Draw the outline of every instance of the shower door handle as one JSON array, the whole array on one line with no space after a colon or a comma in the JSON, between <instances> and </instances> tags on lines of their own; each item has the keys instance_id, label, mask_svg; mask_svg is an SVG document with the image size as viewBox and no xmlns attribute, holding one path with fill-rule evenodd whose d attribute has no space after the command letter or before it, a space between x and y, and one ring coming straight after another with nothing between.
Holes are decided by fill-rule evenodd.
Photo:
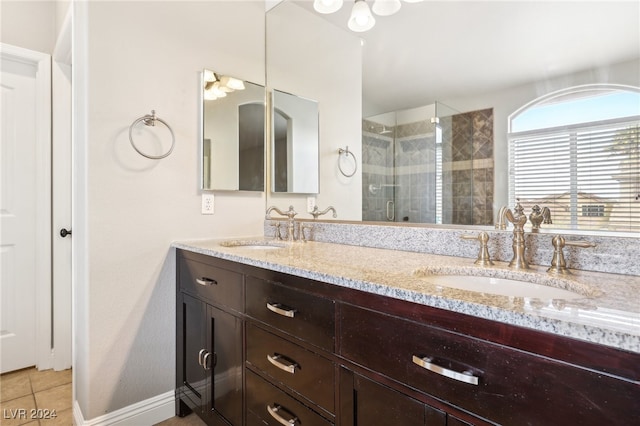
<instances>
[{"instance_id":1,"label":"shower door handle","mask_svg":"<svg viewBox=\"0 0 640 426\"><path fill-rule=\"evenodd\" d=\"M395 211L394 213L395 207L393 199L386 202L386 216L388 221L394 221L395 217Z\"/></svg>"}]
</instances>

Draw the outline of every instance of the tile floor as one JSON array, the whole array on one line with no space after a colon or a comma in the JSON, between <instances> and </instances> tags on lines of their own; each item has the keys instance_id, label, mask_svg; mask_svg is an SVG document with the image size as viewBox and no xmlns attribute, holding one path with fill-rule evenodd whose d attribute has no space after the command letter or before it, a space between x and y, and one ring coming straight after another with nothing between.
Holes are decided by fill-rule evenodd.
<instances>
[{"instance_id":1,"label":"tile floor","mask_svg":"<svg viewBox=\"0 0 640 426\"><path fill-rule=\"evenodd\" d=\"M0 375L0 426L9 426L25 425L34 426L73 426L71 369L58 372L52 370L38 371L34 368L28 368ZM161 422L156 426L201 426L205 425L196 415L192 414L183 418L174 417ZM49 418L43 418L49 413Z\"/></svg>"},{"instance_id":2,"label":"tile floor","mask_svg":"<svg viewBox=\"0 0 640 426\"><path fill-rule=\"evenodd\" d=\"M2 374L0 378L0 425L5 426L23 425L27 424L31 426L69 426L73 424L72 405L72 389L71 384L72 378L71 369L57 372L52 370L38 371L34 368L27 368L18 371Z\"/></svg>"}]
</instances>

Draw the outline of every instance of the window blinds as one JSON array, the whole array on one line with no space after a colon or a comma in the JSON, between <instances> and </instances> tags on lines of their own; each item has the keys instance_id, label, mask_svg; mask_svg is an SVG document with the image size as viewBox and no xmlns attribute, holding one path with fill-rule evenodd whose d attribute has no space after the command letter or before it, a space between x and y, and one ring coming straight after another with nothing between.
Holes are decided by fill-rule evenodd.
<instances>
[{"instance_id":1,"label":"window blinds","mask_svg":"<svg viewBox=\"0 0 640 426\"><path fill-rule=\"evenodd\" d=\"M509 202L512 207L519 200L528 216L533 205L550 208L554 227L585 230L603 230L633 232L640 232L640 116L600 122L515 133L509 134Z\"/></svg>"}]
</instances>

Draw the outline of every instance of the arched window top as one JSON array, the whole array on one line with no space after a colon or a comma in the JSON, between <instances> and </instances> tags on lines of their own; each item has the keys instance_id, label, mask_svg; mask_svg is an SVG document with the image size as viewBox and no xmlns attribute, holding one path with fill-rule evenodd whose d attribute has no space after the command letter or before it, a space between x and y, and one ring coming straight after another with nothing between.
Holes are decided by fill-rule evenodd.
<instances>
[{"instance_id":1,"label":"arched window top","mask_svg":"<svg viewBox=\"0 0 640 426\"><path fill-rule=\"evenodd\" d=\"M574 87L550 94L537 99L523 107L511 115L509 122L510 133L514 133L530 131L539 129L573 125L583 123L591 123L640 115L640 89L629 86L611 85L588 85Z\"/></svg>"}]
</instances>

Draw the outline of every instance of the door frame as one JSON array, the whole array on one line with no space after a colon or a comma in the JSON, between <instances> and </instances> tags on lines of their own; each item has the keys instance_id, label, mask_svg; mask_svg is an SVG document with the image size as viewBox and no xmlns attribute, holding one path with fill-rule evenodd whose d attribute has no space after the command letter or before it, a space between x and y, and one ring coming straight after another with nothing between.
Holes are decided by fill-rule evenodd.
<instances>
[{"instance_id":1,"label":"door frame","mask_svg":"<svg viewBox=\"0 0 640 426\"><path fill-rule=\"evenodd\" d=\"M53 341L52 368L57 371L70 368L72 364L72 240L71 235L65 238L60 236L59 232L62 228L73 229L71 212L72 204L72 167L71 163L72 151L72 105L72 75L71 11L69 9L62 24L53 53L52 72L52 105L56 105L52 110L52 211L52 316L53 320L52 329Z\"/></svg>"},{"instance_id":2,"label":"door frame","mask_svg":"<svg viewBox=\"0 0 640 426\"><path fill-rule=\"evenodd\" d=\"M33 64L37 69L35 80L36 84L36 124L36 193L38 209L36 216L35 230L36 240L35 256L37 260L35 273L36 281L35 286L36 324L36 352L35 357L38 369L45 369L52 368L52 316L51 256L52 252L51 243L51 111L51 56L47 54L6 44L0 42L0 50L2 58L10 59Z\"/></svg>"}]
</instances>

